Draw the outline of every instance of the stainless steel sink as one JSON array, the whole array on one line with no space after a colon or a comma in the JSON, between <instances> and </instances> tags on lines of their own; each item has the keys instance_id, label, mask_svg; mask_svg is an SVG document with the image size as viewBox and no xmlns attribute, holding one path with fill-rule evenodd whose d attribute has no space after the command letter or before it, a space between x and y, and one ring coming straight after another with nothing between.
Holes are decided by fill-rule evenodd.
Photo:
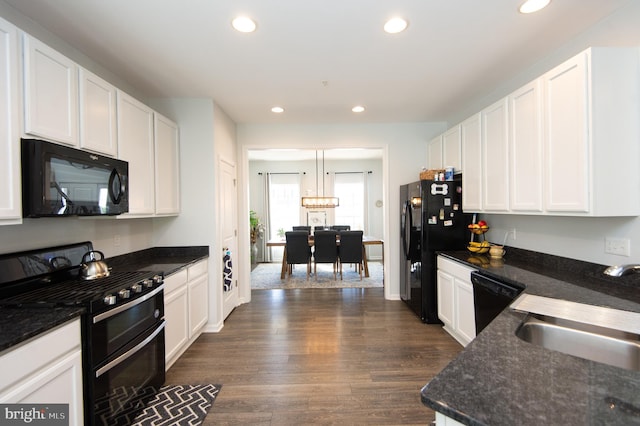
<instances>
[{"instance_id":1,"label":"stainless steel sink","mask_svg":"<svg viewBox=\"0 0 640 426\"><path fill-rule=\"evenodd\" d=\"M542 347L578 357L631 370L640 371L640 334L559 318L547 315L529 313L525 318L516 331L516 336L525 341Z\"/></svg>"}]
</instances>

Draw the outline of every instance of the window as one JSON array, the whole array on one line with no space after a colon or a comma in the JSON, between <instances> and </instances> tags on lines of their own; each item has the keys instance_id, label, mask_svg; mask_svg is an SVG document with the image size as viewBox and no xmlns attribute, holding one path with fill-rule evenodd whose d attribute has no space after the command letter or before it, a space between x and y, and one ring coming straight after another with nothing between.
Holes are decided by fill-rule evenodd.
<instances>
[{"instance_id":1,"label":"window","mask_svg":"<svg viewBox=\"0 0 640 426\"><path fill-rule=\"evenodd\" d=\"M273 239L278 238L278 231L281 230L287 231L292 229L292 226L300 224L300 175L296 173L288 174L269 174L269 192L268 196L269 210L269 239Z\"/></svg>"},{"instance_id":2,"label":"window","mask_svg":"<svg viewBox=\"0 0 640 426\"><path fill-rule=\"evenodd\" d=\"M339 198L339 206L335 208L335 225L350 225L352 230L365 230L365 180L364 173L360 172L353 172L351 173L336 173L334 180L334 195Z\"/></svg>"}]
</instances>

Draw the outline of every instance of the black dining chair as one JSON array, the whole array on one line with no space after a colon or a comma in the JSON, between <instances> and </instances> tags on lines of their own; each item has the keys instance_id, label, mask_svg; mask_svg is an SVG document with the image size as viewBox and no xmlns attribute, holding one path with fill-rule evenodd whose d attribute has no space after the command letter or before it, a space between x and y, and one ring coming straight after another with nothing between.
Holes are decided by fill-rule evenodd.
<instances>
[{"instance_id":1,"label":"black dining chair","mask_svg":"<svg viewBox=\"0 0 640 426\"><path fill-rule=\"evenodd\" d=\"M342 231L346 231L350 230L350 225L334 225L330 226L330 228L331 230L335 230L339 232Z\"/></svg>"},{"instance_id":2,"label":"black dining chair","mask_svg":"<svg viewBox=\"0 0 640 426\"><path fill-rule=\"evenodd\" d=\"M355 264L360 276L360 280L362 280L363 262L364 251L363 246L363 231L353 231L349 230L340 232L339 258L340 262L340 276L342 280L342 267L343 263Z\"/></svg>"},{"instance_id":3,"label":"black dining chair","mask_svg":"<svg viewBox=\"0 0 640 426\"><path fill-rule=\"evenodd\" d=\"M307 231L301 230L299 231L289 231L285 232L286 246L285 248L286 252L286 258L288 273L288 277L290 278L293 272L293 265L298 264L307 264L307 281L311 270L311 264L312 252L309 243L309 236Z\"/></svg>"},{"instance_id":4,"label":"black dining chair","mask_svg":"<svg viewBox=\"0 0 640 426\"><path fill-rule=\"evenodd\" d=\"M313 253L314 267L314 274L317 281L317 263L329 263L333 264L334 281L336 279L338 264L338 248L336 239L337 237L337 231L327 230L314 231L314 249Z\"/></svg>"},{"instance_id":5,"label":"black dining chair","mask_svg":"<svg viewBox=\"0 0 640 426\"><path fill-rule=\"evenodd\" d=\"M318 231L330 230L329 227L325 226L314 226L313 228L314 234Z\"/></svg>"},{"instance_id":6,"label":"black dining chair","mask_svg":"<svg viewBox=\"0 0 640 426\"><path fill-rule=\"evenodd\" d=\"M294 231L306 231L308 235L311 231L311 226L293 226L292 229Z\"/></svg>"}]
</instances>

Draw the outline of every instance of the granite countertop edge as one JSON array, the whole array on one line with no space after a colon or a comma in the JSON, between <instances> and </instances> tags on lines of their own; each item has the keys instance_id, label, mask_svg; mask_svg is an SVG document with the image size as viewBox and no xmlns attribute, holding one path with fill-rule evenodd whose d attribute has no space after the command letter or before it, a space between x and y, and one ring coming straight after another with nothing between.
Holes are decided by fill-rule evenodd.
<instances>
[{"instance_id":1,"label":"granite countertop edge","mask_svg":"<svg viewBox=\"0 0 640 426\"><path fill-rule=\"evenodd\" d=\"M507 308L484 330L444 369L421 389L421 401L426 406L466 425L508 424L516 418L521 425L561 422L568 425L594 421L599 424L640 424L640 411L634 412L640 405L640 373L585 360L535 346L522 341L515 336L515 331L525 315ZM480 258L465 251L441 252L439 254L477 269L479 273L523 286L526 293L631 311L640 312L638 277L611 278L601 276L604 266L566 259L538 258L535 263L526 250L508 249L508 254L501 262L491 262L488 257ZM622 400L634 408L630 411L614 410L603 402L614 393L615 400ZM549 396L550 389L555 390L553 397ZM587 383L581 381L586 377Z\"/></svg>"},{"instance_id":2,"label":"granite countertop edge","mask_svg":"<svg viewBox=\"0 0 640 426\"><path fill-rule=\"evenodd\" d=\"M49 330L84 313L85 309L81 307L58 308L24 308L2 307L0 313L0 353ZM109 267L122 271L136 271L151 265L151 272L162 272L166 276L177 272L209 257L209 246L176 246L174 247L155 247L125 254L105 259Z\"/></svg>"}]
</instances>

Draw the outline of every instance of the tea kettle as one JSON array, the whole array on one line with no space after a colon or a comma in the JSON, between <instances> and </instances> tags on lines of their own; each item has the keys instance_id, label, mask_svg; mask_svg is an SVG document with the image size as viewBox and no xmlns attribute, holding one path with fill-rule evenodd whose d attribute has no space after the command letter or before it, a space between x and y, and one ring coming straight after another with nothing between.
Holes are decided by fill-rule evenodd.
<instances>
[{"instance_id":1,"label":"tea kettle","mask_svg":"<svg viewBox=\"0 0 640 426\"><path fill-rule=\"evenodd\" d=\"M100 251L92 250L84 254L81 265L81 270L80 272L83 279L87 280L91 280L110 276L110 270L104 260L104 254ZM100 259L96 259L96 254L100 255Z\"/></svg>"}]
</instances>

